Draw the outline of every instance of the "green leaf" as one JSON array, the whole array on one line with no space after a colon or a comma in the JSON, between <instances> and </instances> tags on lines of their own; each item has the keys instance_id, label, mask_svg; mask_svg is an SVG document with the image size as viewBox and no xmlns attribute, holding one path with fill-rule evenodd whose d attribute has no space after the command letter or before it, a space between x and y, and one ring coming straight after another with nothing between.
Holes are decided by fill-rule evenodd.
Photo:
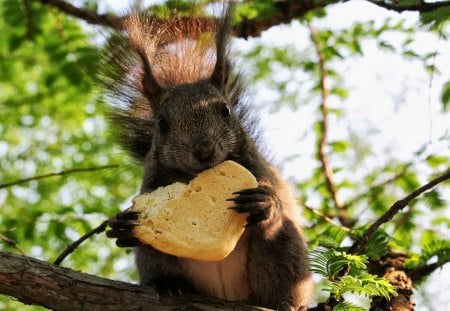
<instances>
[{"instance_id":1,"label":"green leaf","mask_svg":"<svg viewBox=\"0 0 450 311\"><path fill-rule=\"evenodd\" d=\"M311 271L312 271L330 279L334 279L342 270L345 266L349 265L352 270L365 270L366 268L367 259L365 256L355 255L351 255L346 253L324 248L317 248L311 252L310 256L311 262Z\"/></svg>"},{"instance_id":2,"label":"green leaf","mask_svg":"<svg viewBox=\"0 0 450 311\"><path fill-rule=\"evenodd\" d=\"M314 235L315 239L310 239L310 244L316 246L321 246L333 248L338 248L347 235L347 234L341 227L332 225L328 223L323 230L318 234Z\"/></svg>"},{"instance_id":3,"label":"green leaf","mask_svg":"<svg viewBox=\"0 0 450 311\"><path fill-rule=\"evenodd\" d=\"M445 225L449 230L450 228L450 218L445 216L437 216L439 217L435 217L432 221L432 224L437 226L442 224Z\"/></svg>"},{"instance_id":4,"label":"green leaf","mask_svg":"<svg viewBox=\"0 0 450 311\"><path fill-rule=\"evenodd\" d=\"M379 296L389 299L391 295L396 296L397 294L395 286L389 283L389 281L384 278L381 278L370 274L366 274L357 278L353 276L349 275L343 277L335 281L331 281L327 280L323 290L331 293L335 295L337 300L340 300L344 294L351 293L359 295L363 295L368 297Z\"/></svg>"},{"instance_id":5,"label":"green leaf","mask_svg":"<svg viewBox=\"0 0 450 311\"><path fill-rule=\"evenodd\" d=\"M424 12L420 13L420 18L421 22L425 25L428 25L431 29L439 31L442 25L447 24L450 19L450 8L448 7L443 7L438 9L427 12Z\"/></svg>"},{"instance_id":6,"label":"green leaf","mask_svg":"<svg viewBox=\"0 0 450 311\"><path fill-rule=\"evenodd\" d=\"M332 311L366 311L366 309L357 305L354 304L348 301L342 301L337 304L337 305L333 307Z\"/></svg>"},{"instance_id":7,"label":"green leaf","mask_svg":"<svg viewBox=\"0 0 450 311\"><path fill-rule=\"evenodd\" d=\"M395 52L396 50L394 46L386 41L385 41L382 40L378 42L378 44L380 48L391 52Z\"/></svg>"},{"instance_id":8,"label":"green leaf","mask_svg":"<svg viewBox=\"0 0 450 311\"><path fill-rule=\"evenodd\" d=\"M338 141L334 141L329 143L330 147L332 148L333 152L338 153L345 153L350 145L350 142L348 141L340 140Z\"/></svg>"},{"instance_id":9,"label":"green leaf","mask_svg":"<svg viewBox=\"0 0 450 311\"><path fill-rule=\"evenodd\" d=\"M422 248L422 252L420 254L413 256L405 261L405 267L410 268L416 268L421 267L426 265L430 259L436 256L437 257L436 261L440 266L450 261L450 240L433 240L427 244Z\"/></svg>"},{"instance_id":10,"label":"green leaf","mask_svg":"<svg viewBox=\"0 0 450 311\"><path fill-rule=\"evenodd\" d=\"M445 111L447 111L450 103L450 81L447 81L443 86L441 93L441 100L444 112Z\"/></svg>"},{"instance_id":11,"label":"green leaf","mask_svg":"<svg viewBox=\"0 0 450 311\"><path fill-rule=\"evenodd\" d=\"M333 87L330 91L330 93L337 96L342 99L344 99L348 98L349 92L347 89L337 87Z\"/></svg>"}]
</instances>

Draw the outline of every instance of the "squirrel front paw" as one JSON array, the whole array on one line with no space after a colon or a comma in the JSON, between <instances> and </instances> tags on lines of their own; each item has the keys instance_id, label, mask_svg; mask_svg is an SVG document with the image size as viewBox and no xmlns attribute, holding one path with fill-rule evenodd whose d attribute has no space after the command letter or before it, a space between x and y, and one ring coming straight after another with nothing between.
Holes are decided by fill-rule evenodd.
<instances>
[{"instance_id":1,"label":"squirrel front paw","mask_svg":"<svg viewBox=\"0 0 450 311\"><path fill-rule=\"evenodd\" d=\"M247 227L251 226L271 218L274 211L279 208L280 204L275 192L271 187L264 185L260 185L259 187L235 192L237 196L227 201L233 201L236 205L230 208L239 213L249 213L247 220Z\"/></svg>"},{"instance_id":2,"label":"squirrel front paw","mask_svg":"<svg viewBox=\"0 0 450 311\"><path fill-rule=\"evenodd\" d=\"M142 244L138 238L133 235L133 228L138 225L137 221L139 216L139 212L133 212L128 209L118 214L109 221L108 225L112 228L105 233L107 237L116 239L116 245L120 247L133 247L138 246Z\"/></svg>"},{"instance_id":3,"label":"squirrel front paw","mask_svg":"<svg viewBox=\"0 0 450 311\"><path fill-rule=\"evenodd\" d=\"M196 292L195 288L189 280L182 276L170 276L166 275L164 276L159 276L152 279L150 286L155 288L157 293L162 296L177 296L189 294L195 294Z\"/></svg>"}]
</instances>

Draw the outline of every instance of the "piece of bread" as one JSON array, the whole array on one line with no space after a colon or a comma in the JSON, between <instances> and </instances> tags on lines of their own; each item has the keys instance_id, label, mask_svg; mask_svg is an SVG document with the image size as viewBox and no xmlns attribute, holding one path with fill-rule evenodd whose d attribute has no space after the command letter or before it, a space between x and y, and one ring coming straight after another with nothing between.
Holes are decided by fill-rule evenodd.
<instances>
[{"instance_id":1,"label":"piece of bread","mask_svg":"<svg viewBox=\"0 0 450 311\"><path fill-rule=\"evenodd\" d=\"M148 244L161 251L175 256L206 261L220 261L233 251L245 228L247 214L240 214L228 208L233 206L233 202L226 200L235 197L234 192L251 188L256 188L258 184L254 176L246 169L234 161L226 161L201 173L187 185L180 183L175 183L165 187L161 187L150 193L146 193L133 199L133 210L141 213L138 221L140 225L135 227L133 233L141 242Z\"/></svg>"}]
</instances>

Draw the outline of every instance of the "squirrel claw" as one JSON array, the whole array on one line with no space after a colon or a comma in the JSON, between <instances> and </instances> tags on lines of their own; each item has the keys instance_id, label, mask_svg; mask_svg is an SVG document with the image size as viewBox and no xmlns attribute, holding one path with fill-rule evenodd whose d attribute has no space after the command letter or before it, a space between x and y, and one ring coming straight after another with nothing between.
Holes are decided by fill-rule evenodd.
<instances>
[{"instance_id":1,"label":"squirrel claw","mask_svg":"<svg viewBox=\"0 0 450 311\"><path fill-rule=\"evenodd\" d=\"M115 244L119 247L133 247L138 246L142 244L133 234L132 230L137 224L138 226L137 220L139 216L139 212L134 212L127 209L109 220L108 225L112 228L106 232L106 237L117 239Z\"/></svg>"},{"instance_id":2,"label":"squirrel claw","mask_svg":"<svg viewBox=\"0 0 450 311\"><path fill-rule=\"evenodd\" d=\"M152 280L152 285L160 296L179 296L187 294L192 294L196 293L194 286L185 277L181 276L160 276L162 277L157 277Z\"/></svg>"},{"instance_id":3,"label":"squirrel claw","mask_svg":"<svg viewBox=\"0 0 450 311\"><path fill-rule=\"evenodd\" d=\"M111 228L126 229L131 229L137 225L138 225L138 223L129 221L130 220L113 219L109 221L108 224Z\"/></svg>"},{"instance_id":4,"label":"squirrel claw","mask_svg":"<svg viewBox=\"0 0 450 311\"><path fill-rule=\"evenodd\" d=\"M276 196L272 189L266 186L260 186L257 188L247 189L233 193L237 195L237 196L227 201L233 201L236 205L230 208L234 210L239 213L249 213L249 216L247 218L247 222L246 227L248 227L261 222L268 219L271 215L272 207L274 204Z\"/></svg>"},{"instance_id":5,"label":"squirrel claw","mask_svg":"<svg viewBox=\"0 0 450 311\"><path fill-rule=\"evenodd\" d=\"M138 238L134 237L129 237L125 238L118 238L116 241L116 245L119 247L134 247L139 246L143 244Z\"/></svg>"},{"instance_id":6,"label":"squirrel claw","mask_svg":"<svg viewBox=\"0 0 450 311\"><path fill-rule=\"evenodd\" d=\"M118 220L137 220L139 217L140 212L131 211L128 209L126 210L125 210L116 215L114 218Z\"/></svg>"}]
</instances>

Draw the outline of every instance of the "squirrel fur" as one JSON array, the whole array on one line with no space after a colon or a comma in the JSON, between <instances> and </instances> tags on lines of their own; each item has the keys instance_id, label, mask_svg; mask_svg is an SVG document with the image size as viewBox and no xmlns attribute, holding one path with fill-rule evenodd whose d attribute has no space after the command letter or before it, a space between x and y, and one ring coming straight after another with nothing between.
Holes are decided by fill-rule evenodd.
<instances>
[{"instance_id":1,"label":"squirrel fur","mask_svg":"<svg viewBox=\"0 0 450 311\"><path fill-rule=\"evenodd\" d=\"M136 264L142 285L154 287L160 295L194 293L281 310L296 310L306 308L312 292L312 283L308 265L308 251L299 225L293 216L296 203L288 184L283 180L279 173L261 154L255 140L255 124L250 106L243 98L243 87L238 75L234 70L228 52L231 27L232 5L228 5L222 17L215 20L195 16L175 17L162 21L143 13L134 14L124 22L124 31L111 39L103 67L102 81L114 103L110 117L122 144L143 165L144 173L141 194L175 182L188 182L200 172L226 160L236 161L251 171L258 181L260 187L241 191L232 199L237 213L248 213L247 227L235 250L224 260L217 262L204 262L168 255L140 243L130 232L137 215L127 210L119 214L110 222L111 230L107 232L108 236L117 239L117 246L135 246Z\"/></svg>"}]
</instances>

